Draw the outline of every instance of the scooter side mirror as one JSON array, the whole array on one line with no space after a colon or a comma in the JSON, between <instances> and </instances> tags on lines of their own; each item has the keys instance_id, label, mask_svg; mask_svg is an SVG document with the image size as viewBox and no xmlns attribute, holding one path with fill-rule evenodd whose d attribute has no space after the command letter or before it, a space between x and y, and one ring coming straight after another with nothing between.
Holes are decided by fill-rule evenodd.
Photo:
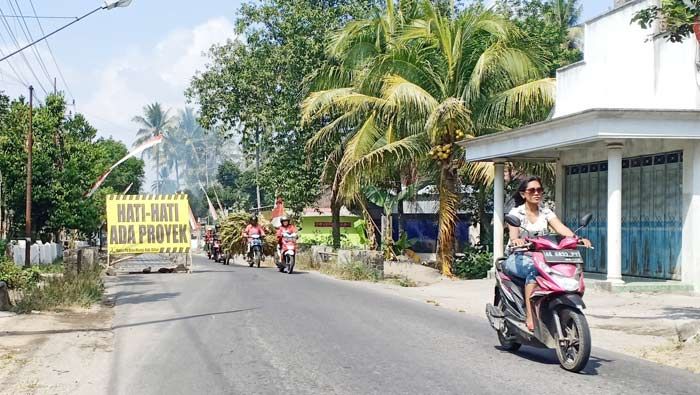
<instances>
[{"instance_id":1,"label":"scooter side mirror","mask_svg":"<svg viewBox=\"0 0 700 395\"><path fill-rule=\"evenodd\" d=\"M581 228L585 227L589 225L593 218L593 216L591 213L587 213L589 214L586 214L582 217L580 219L579 225Z\"/></svg>"},{"instance_id":2,"label":"scooter side mirror","mask_svg":"<svg viewBox=\"0 0 700 395\"><path fill-rule=\"evenodd\" d=\"M521 222L519 218L515 216L509 214L505 216L505 221L508 225L519 228L521 227Z\"/></svg>"}]
</instances>

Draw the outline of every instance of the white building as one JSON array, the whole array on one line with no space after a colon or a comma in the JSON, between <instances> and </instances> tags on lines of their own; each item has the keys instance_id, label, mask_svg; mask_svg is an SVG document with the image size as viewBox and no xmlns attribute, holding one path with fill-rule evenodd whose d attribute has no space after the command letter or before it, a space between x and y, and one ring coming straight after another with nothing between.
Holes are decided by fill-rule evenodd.
<instances>
[{"instance_id":1,"label":"white building","mask_svg":"<svg viewBox=\"0 0 700 395\"><path fill-rule=\"evenodd\" d=\"M585 35L584 60L557 71L557 100L553 119L507 132L476 138L465 143L467 161L494 161L497 175L503 175L503 161L530 160L555 162L558 168L556 193L558 215L569 225L574 225L580 215L591 211L596 219L586 234L598 248L587 253L586 271L605 273L612 287L623 284L623 276L670 280L693 286L700 292L700 80L699 45L693 36L681 44L669 42L630 22L636 11L657 3L653 0L632 0L584 24ZM494 209L494 240L503 240L503 212L502 177L496 177ZM498 256L503 254L503 246L497 241L493 252Z\"/></svg>"}]
</instances>

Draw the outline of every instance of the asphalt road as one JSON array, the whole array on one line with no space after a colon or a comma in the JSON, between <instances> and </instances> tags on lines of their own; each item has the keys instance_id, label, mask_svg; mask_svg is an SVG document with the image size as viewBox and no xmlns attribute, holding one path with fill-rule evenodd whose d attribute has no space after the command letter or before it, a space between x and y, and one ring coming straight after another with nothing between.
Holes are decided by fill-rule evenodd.
<instances>
[{"instance_id":1,"label":"asphalt road","mask_svg":"<svg viewBox=\"0 0 700 395\"><path fill-rule=\"evenodd\" d=\"M491 393L534 394L700 394L700 376L594 348L591 359L583 374L571 374L560 369L554 352L525 347L515 354L498 350L496 336L486 321L431 305L397 297L313 273L283 274L273 269L215 264L195 256L195 272L191 274L120 275L108 288L116 297L114 326L115 342L109 387L112 394L483 394Z\"/></svg>"}]
</instances>

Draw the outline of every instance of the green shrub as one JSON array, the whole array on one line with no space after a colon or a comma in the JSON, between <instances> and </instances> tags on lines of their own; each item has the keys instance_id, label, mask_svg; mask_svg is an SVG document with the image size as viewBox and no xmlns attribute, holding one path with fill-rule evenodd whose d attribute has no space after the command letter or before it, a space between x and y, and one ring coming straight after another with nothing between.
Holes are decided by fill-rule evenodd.
<instances>
[{"instance_id":1,"label":"green shrub","mask_svg":"<svg viewBox=\"0 0 700 395\"><path fill-rule=\"evenodd\" d=\"M491 252L476 249L469 247L464 252L465 256L457 259L453 265L453 273L457 276L464 279L482 279L486 277L487 273L493 266L493 256Z\"/></svg>"},{"instance_id":2,"label":"green shrub","mask_svg":"<svg viewBox=\"0 0 700 395\"><path fill-rule=\"evenodd\" d=\"M376 282L382 279L382 272L361 262L353 262L346 265L339 265L335 263L330 263L321 265L321 272L341 279L355 281L369 281Z\"/></svg>"},{"instance_id":3,"label":"green shrub","mask_svg":"<svg viewBox=\"0 0 700 395\"><path fill-rule=\"evenodd\" d=\"M55 310L74 306L87 307L101 300L104 290L104 286L101 277L100 269L92 271L86 271L74 276L64 276L47 278L43 284L36 284L24 291L22 297L16 304L13 309L15 312L22 313L30 312L34 310Z\"/></svg>"},{"instance_id":4,"label":"green shrub","mask_svg":"<svg viewBox=\"0 0 700 395\"><path fill-rule=\"evenodd\" d=\"M36 285L41 280L40 270L35 267L32 267L26 270L21 267L14 264L14 262L4 260L0 262L0 281L3 281L7 283L9 289L26 289Z\"/></svg>"}]
</instances>

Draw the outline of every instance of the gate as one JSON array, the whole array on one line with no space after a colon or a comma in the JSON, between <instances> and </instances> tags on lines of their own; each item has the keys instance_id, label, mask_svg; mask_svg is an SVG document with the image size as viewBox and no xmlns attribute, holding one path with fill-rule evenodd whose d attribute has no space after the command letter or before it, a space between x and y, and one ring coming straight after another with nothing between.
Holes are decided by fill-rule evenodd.
<instances>
[{"instance_id":1,"label":"gate","mask_svg":"<svg viewBox=\"0 0 700 395\"><path fill-rule=\"evenodd\" d=\"M671 152L622 159L622 274L632 276L681 280L680 254L681 250L682 215L682 152ZM566 167L564 210L564 221L570 227L575 228L578 224L578 218L585 213L592 212L595 220L582 234L591 240L597 249L585 252L586 271L606 273L607 179L607 161Z\"/></svg>"}]
</instances>

